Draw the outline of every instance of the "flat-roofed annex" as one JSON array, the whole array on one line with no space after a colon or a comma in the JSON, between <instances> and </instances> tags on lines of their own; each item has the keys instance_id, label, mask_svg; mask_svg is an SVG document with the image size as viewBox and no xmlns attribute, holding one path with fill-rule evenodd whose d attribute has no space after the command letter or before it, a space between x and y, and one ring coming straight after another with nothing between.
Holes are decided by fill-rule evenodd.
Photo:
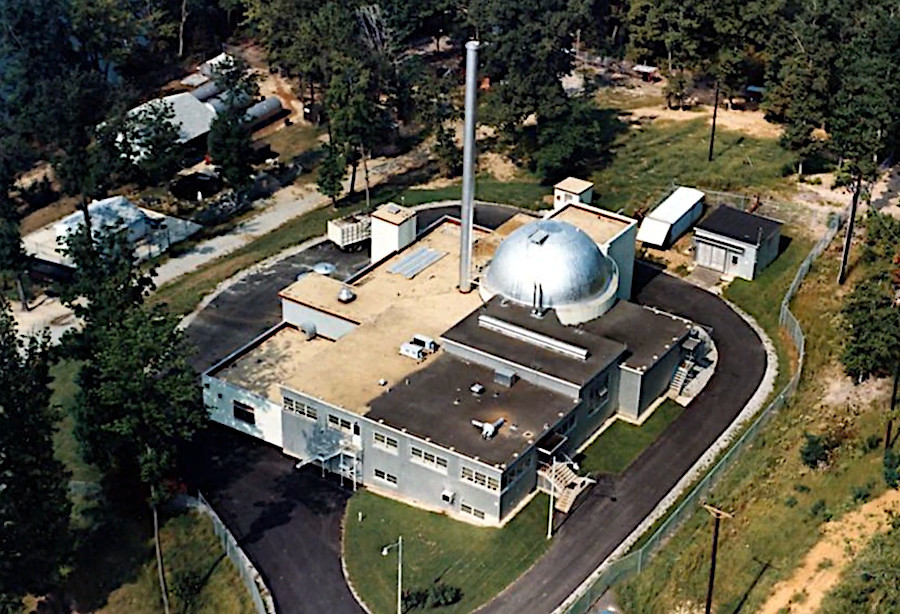
<instances>
[{"instance_id":1,"label":"flat-roofed annex","mask_svg":"<svg viewBox=\"0 0 900 614\"><path fill-rule=\"evenodd\" d=\"M548 219L566 222L581 229L587 234L599 245L607 243L631 226L636 225L636 221L630 218L589 206L575 203L567 205L549 215Z\"/></svg>"},{"instance_id":2,"label":"flat-roofed annex","mask_svg":"<svg viewBox=\"0 0 900 614\"><path fill-rule=\"evenodd\" d=\"M400 344L410 340L414 334L421 334L437 339L448 328L482 304L477 293L462 294L457 289L460 233L458 223L447 220L406 249L382 262L351 285L357 298L349 303L338 302L337 293L343 284L328 277L312 273L305 276L281 292L282 298L359 324L356 328L339 339L321 344L316 352L306 352L292 346L282 359L295 365L277 367L282 386L362 415L367 413L372 400L413 373L429 366L437 358L431 355L420 363L399 353ZM240 381L252 381L255 369L261 376L275 371L274 366L256 362L257 354L276 357L277 347L271 351L265 348L270 340L263 340L259 348L237 359L233 367L220 369L218 376L230 381L229 372L240 373ZM412 251L422 247L447 252L447 256L432 264L411 279L387 272L389 268ZM275 402L281 403L280 391L266 386L265 395Z\"/></svg>"}]
</instances>

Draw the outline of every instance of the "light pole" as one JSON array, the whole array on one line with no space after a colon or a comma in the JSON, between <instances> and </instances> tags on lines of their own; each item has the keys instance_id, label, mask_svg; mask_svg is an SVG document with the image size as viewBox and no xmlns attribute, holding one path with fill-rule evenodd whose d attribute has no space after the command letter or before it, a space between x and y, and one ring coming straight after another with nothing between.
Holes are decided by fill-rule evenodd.
<instances>
[{"instance_id":1,"label":"light pole","mask_svg":"<svg viewBox=\"0 0 900 614\"><path fill-rule=\"evenodd\" d=\"M552 459L550 478L550 489L549 508L548 515L547 540L552 539L553 525L554 497L555 474L556 460L555 455Z\"/></svg>"},{"instance_id":2,"label":"light pole","mask_svg":"<svg viewBox=\"0 0 900 614\"><path fill-rule=\"evenodd\" d=\"M382 556L387 556L390 550L396 546L398 553L397 582L397 614L402 614L402 535L398 537L398 541L382 548L381 553Z\"/></svg>"}]
</instances>

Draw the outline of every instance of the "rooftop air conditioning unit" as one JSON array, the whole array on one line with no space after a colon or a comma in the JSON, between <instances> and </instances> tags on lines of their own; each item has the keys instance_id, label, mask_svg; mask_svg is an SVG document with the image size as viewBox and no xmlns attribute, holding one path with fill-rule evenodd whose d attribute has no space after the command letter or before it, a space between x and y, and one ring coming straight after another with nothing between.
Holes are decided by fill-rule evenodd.
<instances>
[{"instance_id":1,"label":"rooftop air conditioning unit","mask_svg":"<svg viewBox=\"0 0 900 614\"><path fill-rule=\"evenodd\" d=\"M426 352L423 347L409 342L405 342L400 347L400 354L418 361L424 360Z\"/></svg>"},{"instance_id":2,"label":"rooftop air conditioning unit","mask_svg":"<svg viewBox=\"0 0 900 614\"><path fill-rule=\"evenodd\" d=\"M453 504L455 500L455 492L444 489L441 494L441 500L446 504Z\"/></svg>"},{"instance_id":3,"label":"rooftop air conditioning unit","mask_svg":"<svg viewBox=\"0 0 900 614\"><path fill-rule=\"evenodd\" d=\"M436 341L433 339L424 335L419 334L415 334L412 339L410 343L420 346L424 348L424 350L430 353L434 353L438 347Z\"/></svg>"}]
</instances>

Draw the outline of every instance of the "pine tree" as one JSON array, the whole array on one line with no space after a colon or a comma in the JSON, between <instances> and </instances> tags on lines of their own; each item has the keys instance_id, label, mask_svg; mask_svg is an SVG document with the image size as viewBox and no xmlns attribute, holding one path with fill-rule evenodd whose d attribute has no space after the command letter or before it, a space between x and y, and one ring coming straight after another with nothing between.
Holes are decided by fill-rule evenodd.
<instances>
[{"instance_id":1,"label":"pine tree","mask_svg":"<svg viewBox=\"0 0 900 614\"><path fill-rule=\"evenodd\" d=\"M216 116L212 123L208 137L208 147L211 158L221 176L232 186L239 189L246 186L250 181L253 170L252 161L253 152L252 143L252 135L248 121L244 117L244 112L238 107L232 106Z\"/></svg>"},{"instance_id":2,"label":"pine tree","mask_svg":"<svg viewBox=\"0 0 900 614\"><path fill-rule=\"evenodd\" d=\"M346 175L346 160L337 147L329 143L324 146L325 154L320 163L318 169L318 176L317 185L319 192L331 199L333 207L337 205L337 197L342 193L342 183Z\"/></svg>"},{"instance_id":3,"label":"pine tree","mask_svg":"<svg viewBox=\"0 0 900 614\"><path fill-rule=\"evenodd\" d=\"M59 571L69 552L68 524L71 505L67 497L68 475L61 463L53 457L53 435L56 416L50 407L50 378L47 360L48 341L47 337L24 340L17 335L15 324L6 301L0 296L0 554L0 612L6 606L18 604L21 612L21 597L28 593L40 594L53 589L59 579Z\"/></svg>"}]
</instances>

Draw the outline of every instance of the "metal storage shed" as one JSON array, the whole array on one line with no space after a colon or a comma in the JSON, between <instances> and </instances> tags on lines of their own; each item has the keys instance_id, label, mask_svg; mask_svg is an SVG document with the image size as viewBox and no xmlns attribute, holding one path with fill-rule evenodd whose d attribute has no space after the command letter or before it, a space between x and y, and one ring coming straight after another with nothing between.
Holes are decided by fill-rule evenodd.
<instances>
[{"instance_id":1,"label":"metal storage shed","mask_svg":"<svg viewBox=\"0 0 900 614\"><path fill-rule=\"evenodd\" d=\"M704 193L697 189L686 187L678 187L661 203L643 219L637 234L637 240L656 247L666 247L678 239L702 215Z\"/></svg>"},{"instance_id":2,"label":"metal storage shed","mask_svg":"<svg viewBox=\"0 0 900 614\"><path fill-rule=\"evenodd\" d=\"M144 212L124 197L116 196L93 202L88 205L88 211L90 216L92 233L97 233L108 228L127 228L129 241L134 242L145 236L148 231L147 219ZM71 233L78 229L84 222L84 216L82 211L77 211L57 222L54 227L57 238L63 240Z\"/></svg>"}]
</instances>

